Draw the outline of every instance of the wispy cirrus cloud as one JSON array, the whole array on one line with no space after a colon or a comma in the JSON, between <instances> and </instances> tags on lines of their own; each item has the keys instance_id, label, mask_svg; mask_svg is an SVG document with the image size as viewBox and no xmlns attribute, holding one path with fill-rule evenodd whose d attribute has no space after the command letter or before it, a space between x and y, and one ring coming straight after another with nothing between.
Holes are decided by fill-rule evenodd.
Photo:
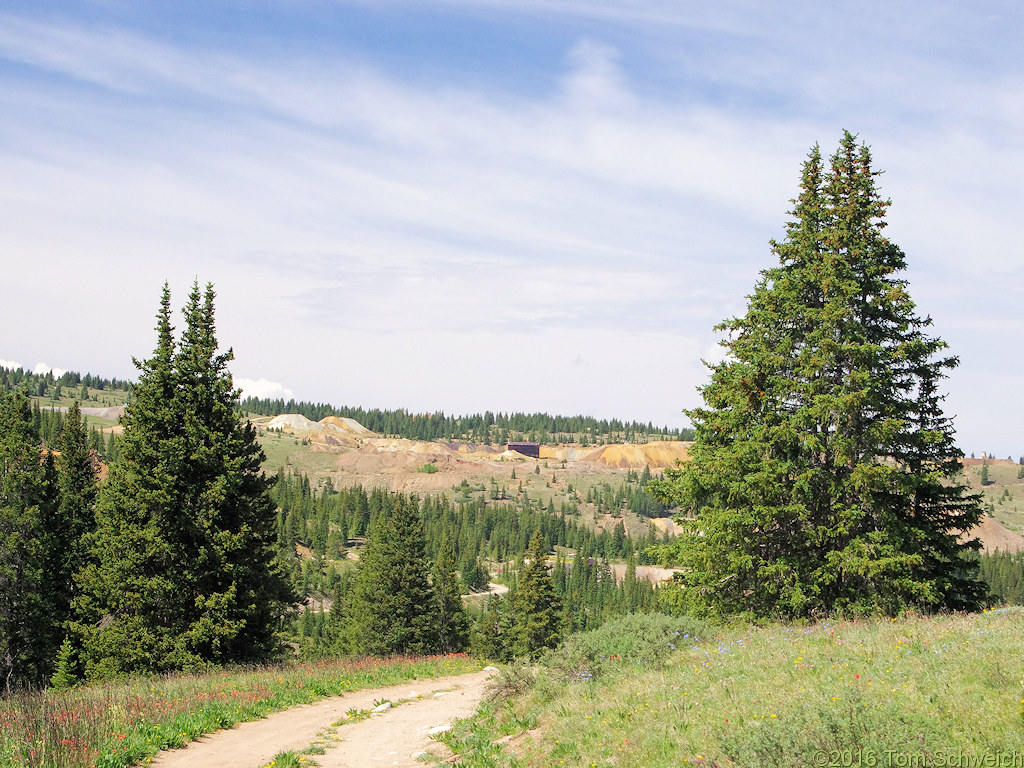
<instances>
[{"instance_id":1,"label":"wispy cirrus cloud","mask_svg":"<svg viewBox=\"0 0 1024 768\"><path fill-rule=\"evenodd\" d=\"M121 14L13 4L0 17L0 207L11 222L0 245L12 290L0 312L1 347L22 359L59 358L71 367L133 376L128 360L151 348L151 319L164 278L182 292L195 276L218 284L221 337L236 349L236 373L272 388L287 380L299 398L450 410L526 407L645 418L636 405L676 418L706 375L698 358L714 353L712 325L742 309L759 270L772 264L767 239L780 235L804 155L816 139L828 153L843 127L858 131L874 148L884 193L893 196L890 233L909 253L913 294L965 361L951 385L951 401L971 425L962 436L1024 428L1024 416L993 427L969 394L980 386L972 370L1009 382L1017 369L992 372L989 362L1016 337L1014 289L1020 281L1016 212L1020 207L1023 68L1006 42L1021 25L1022 13L1003 4L871 3L853 8L735 2L702 6L644 0L635 3L532 0L338 2L312 9L269 2L247 10L244 24L212 24L238 8L220 1L208 5L209 26L143 5ZM588 371L587 395L516 391L500 383L491 349L512 366L570 377ZM44 318L23 329L44 296L77 315L133 318L105 326L103 347L65 338L68 330ZM607 361L623 360L644 373L628 387Z\"/></svg>"}]
</instances>

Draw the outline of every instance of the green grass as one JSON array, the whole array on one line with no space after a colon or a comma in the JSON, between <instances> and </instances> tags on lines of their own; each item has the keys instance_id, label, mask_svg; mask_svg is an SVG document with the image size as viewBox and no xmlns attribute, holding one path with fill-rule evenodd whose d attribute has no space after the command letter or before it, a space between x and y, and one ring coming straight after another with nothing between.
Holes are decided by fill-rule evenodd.
<instances>
[{"instance_id":1,"label":"green grass","mask_svg":"<svg viewBox=\"0 0 1024 768\"><path fill-rule=\"evenodd\" d=\"M315 760L308 756L310 753L307 751L298 752L294 751L280 752L274 757L272 761L262 768L308 768L320 765Z\"/></svg>"},{"instance_id":2,"label":"green grass","mask_svg":"<svg viewBox=\"0 0 1024 768\"><path fill-rule=\"evenodd\" d=\"M964 474L973 491L983 493L983 506L996 520L1006 527L1019 532L1024 532L1024 478L1018 478L1018 465L991 463L989 467L989 485L982 486L980 480L981 466L972 466L965 468Z\"/></svg>"},{"instance_id":3,"label":"green grass","mask_svg":"<svg viewBox=\"0 0 1024 768\"><path fill-rule=\"evenodd\" d=\"M205 734L241 722L259 719L274 711L359 689L397 684L407 680L478 671L484 665L461 654L447 656L385 659L351 659L195 675L138 679L126 683L89 687L62 693L49 692L17 695L0 703L0 765L48 768L112 768L127 766L156 754L160 749L180 747Z\"/></svg>"},{"instance_id":4,"label":"green grass","mask_svg":"<svg viewBox=\"0 0 1024 768\"><path fill-rule=\"evenodd\" d=\"M95 428L101 431L108 430L118 425L119 421L105 419L95 416L87 415L83 417L85 425L88 430Z\"/></svg>"},{"instance_id":5,"label":"green grass","mask_svg":"<svg viewBox=\"0 0 1024 768\"><path fill-rule=\"evenodd\" d=\"M88 392L89 396L87 400L79 401L82 408L102 408L121 405L126 403L128 395L127 390L100 390L89 387ZM54 399L50 394L40 397L35 395L31 396L32 403L38 403L41 408L52 407L58 407L69 408L75 400L79 400L80 389L76 387L62 387L62 393L60 398Z\"/></svg>"},{"instance_id":6,"label":"green grass","mask_svg":"<svg viewBox=\"0 0 1024 768\"><path fill-rule=\"evenodd\" d=\"M489 703L476 718L460 726L448 742L473 765L553 766L651 768L687 765L721 766L1020 765L1024 759L1024 609L1008 609L970 616L908 617L890 621L726 629L680 643L664 663L646 663L634 657L602 661L602 674L566 676L563 663L543 665L526 693ZM510 732L520 734L515 748L495 751L492 743Z\"/></svg>"},{"instance_id":7,"label":"green grass","mask_svg":"<svg viewBox=\"0 0 1024 768\"><path fill-rule=\"evenodd\" d=\"M90 400L80 401L81 408L103 408L121 405L126 402L127 393L123 391L105 391L90 389ZM44 409L61 408L68 409L78 397L78 389L64 388L62 397L56 400L48 396L44 397L34 396L30 399ZM83 419L87 429L107 430L116 426L120 422L91 415L84 415Z\"/></svg>"},{"instance_id":8,"label":"green grass","mask_svg":"<svg viewBox=\"0 0 1024 768\"><path fill-rule=\"evenodd\" d=\"M334 466L338 455L328 452L316 451L311 444L303 444L301 440L290 434L268 431L259 435L258 440L267 457L262 468L273 477L281 467L292 474L306 474L313 480L322 477L335 475L339 470ZM360 481L354 476L351 485Z\"/></svg>"}]
</instances>

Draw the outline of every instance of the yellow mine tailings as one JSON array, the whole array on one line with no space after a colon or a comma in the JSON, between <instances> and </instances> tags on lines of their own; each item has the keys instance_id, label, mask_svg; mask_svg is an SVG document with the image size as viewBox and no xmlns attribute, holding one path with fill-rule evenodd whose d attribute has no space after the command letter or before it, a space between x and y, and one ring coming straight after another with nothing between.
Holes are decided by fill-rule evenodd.
<instances>
[{"instance_id":1,"label":"yellow mine tailings","mask_svg":"<svg viewBox=\"0 0 1024 768\"><path fill-rule=\"evenodd\" d=\"M575 446L540 446L540 459L552 459L560 461L580 461L598 463L611 467L626 469L641 469L646 466L655 469L675 466L677 462L688 460L688 450L691 443L679 441L656 441L643 444L614 444L591 448L582 448Z\"/></svg>"}]
</instances>

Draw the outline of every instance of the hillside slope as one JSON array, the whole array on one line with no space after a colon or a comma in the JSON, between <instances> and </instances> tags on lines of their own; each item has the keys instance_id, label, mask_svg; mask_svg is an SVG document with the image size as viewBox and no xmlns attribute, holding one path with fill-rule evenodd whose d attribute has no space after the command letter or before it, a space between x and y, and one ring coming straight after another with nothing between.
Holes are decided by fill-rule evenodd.
<instances>
[{"instance_id":1,"label":"hillside slope","mask_svg":"<svg viewBox=\"0 0 1024 768\"><path fill-rule=\"evenodd\" d=\"M687 616L673 629L668 618L635 616L614 620L598 630L569 638L565 646L529 668L509 669L501 679L500 698L474 718L457 726L449 742L469 765L513 763L524 768L616 766L628 768L803 766L946 766L1019 765L1024 737L1019 669L1013 662L1024 652L1023 609L1004 609L976 615L903 616L887 621L840 621L806 625L702 627ZM494 759L494 743L505 755Z\"/></svg>"},{"instance_id":2,"label":"hillside slope","mask_svg":"<svg viewBox=\"0 0 1024 768\"><path fill-rule=\"evenodd\" d=\"M299 414L285 414L253 421L264 435L287 435L300 444L286 452L293 471L304 471L315 477L330 477L336 488L358 483L368 487L381 485L393 491L423 493L449 493L468 488L465 499L473 492L484 495L493 484L509 489L523 487L531 498L558 503L580 498L586 490L647 467L653 472L687 461L690 443L679 441L654 441L644 444L619 444L585 447L578 445L541 445L539 461L497 446L461 441L420 441L376 435L354 420L328 417L316 423ZM1015 524L1012 487L1024 495L1024 479L1016 478L1017 467L1013 462L989 460L990 474L996 480L982 490L993 500L991 513L969 536L980 538L984 551L1024 551L1024 536L1009 527ZM979 489L982 460L966 459L966 480ZM672 520L660 519L654 521L661 533L673 533ZM595 523L606 526L613 521L595 519Z\"/></svg>"}]
</instances>

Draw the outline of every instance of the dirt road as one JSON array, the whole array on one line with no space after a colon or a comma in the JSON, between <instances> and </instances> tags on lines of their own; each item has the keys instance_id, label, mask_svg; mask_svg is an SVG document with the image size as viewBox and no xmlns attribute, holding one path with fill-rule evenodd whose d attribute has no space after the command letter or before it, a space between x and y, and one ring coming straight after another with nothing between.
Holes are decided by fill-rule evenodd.
<instances>
[{"instance_id":1,"label":"dirt road","mask_svg":"<svg viewBox=\"0 0 1024 768\"><path fill-rule=\"evenodd\" d=\"M424 751L444 756L450 754L445 746L432 738L429 731L473 714L480 702L492 670L463 675L415 681L386 688L367 689L274 713L265 718L212 734L181 749L164 752L152 761L153 768L260 768L268 765L279 751L302 751L315 743L322 743L326 753L310 757L324 768L348 768L356 766L384 766L403 768L422 768L423 763L415 757ZM381 700L392 701L394 707L366 719L340 725L332 738L326 735L333 724L344 721L349 710L371 710Z\"/></svg>"}]
</instances>

